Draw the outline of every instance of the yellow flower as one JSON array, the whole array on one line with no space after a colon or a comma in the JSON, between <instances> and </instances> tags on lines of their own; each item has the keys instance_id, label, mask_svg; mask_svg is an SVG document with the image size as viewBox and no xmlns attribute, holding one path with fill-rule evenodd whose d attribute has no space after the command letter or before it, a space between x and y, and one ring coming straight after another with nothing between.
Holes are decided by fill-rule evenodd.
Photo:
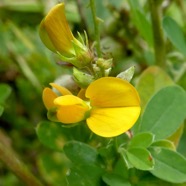
<instances>
[{"instance_id":1,"label":"yellow flower","mask_svg":"<svg viewBox=\"0 0 186 186\"><path fill-rule=\"evenodd\" d=\"M45 46L54 52L58 53L60 55L61 59L65 61L70 62L74 65L80 68L87 64L88 63L92 60L92 57L90 52L88 48L84 43L83 41L81 42L74 37L70 29L69 25L65 16L65 8L64 3L60 3L53 7L42 21L40 25L39 34L40 32L40 37Z\"/></svg>"},{"instance_id":2,"label":"yellow flower","mask_svg":"<svg viewBox=\"0 0 186 186\"><path fill-rule=\"evenodd\" d=\"M45 88L43 92L43 100L45 105L48 110L56 108L56 117L59 122L66 124L75 123L86 119L86 122L91 131L98 135L105 137L112 137L117 136L127 131L134 125L140 114L140 101L139 96L135 88L131 84L124 80L118 78L112 77L104 77L95 81L89 85L84 94L86 98L83 96L82 92L76 96L72 95L68 90L55 84L51 84L51 86L59 91L63 95L59 96L53 92L53 90L49 88Z\"/></svg>"}]
</instances>

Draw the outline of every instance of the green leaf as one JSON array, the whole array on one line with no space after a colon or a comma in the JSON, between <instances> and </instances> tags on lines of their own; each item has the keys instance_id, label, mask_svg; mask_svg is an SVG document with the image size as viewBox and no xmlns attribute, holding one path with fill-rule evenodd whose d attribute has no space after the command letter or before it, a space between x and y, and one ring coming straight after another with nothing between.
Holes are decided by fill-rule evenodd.
<instances>
[{"instance_id":1,"label":"green leaf","mask_svg":"<svg viewBox=\"0 0 186 186\"><path fill-rule=\"evenodd\" d=\"M100 185L101 180L101 176L102 176L104 172L101 168L97 166L92 164L92 165L79 164L79 165L74 164L74 165L69 171L66 177L68 184L68 185L73 186L96 186Z\"/></svg>"},{"instance_id":2,"label":"green leaf","mask_svg":"<svg viewBox=\"0 0 186 186\"><path fill-rule=\"evenodd\" d=\"M39 157L38 162L40 174L42 175L44 179L48 184L46 185L52 185L59 186L64 185L62 186L67 186L68 184L66 180L66 174L68 171L68 167L70 166L70 162L69 161L64 155L64 154L57 152L52 152L45 154L41 154Z\"/></svg>"},{"instance_id":3,"label":"green leaf","mask_svg":"<svg viewBox=\"0 0 186 186\"><path fill-rule=\"evenodd\" d=\"M168 137L172 134L181 126L183 122L186 117L186 111L185 113L186 107L186 94L184 90L181 87L177 86L169 86L162 89L152 97L152 98L147 105L141 120L140 127L140 132L151 132L156 135L155 136L156 140L161 139L163 139Z\"/></svg>"},{"instance_id":4,"label":"green leaf","mask_svg":"<svg viewBox=\"0 0 186 186\"><path fill-rule=\"evenodd\" d=\"M110 174L106 173L108 174L104 174L102 178L105 183L109 186L131 186L131 184L125 179L119 175L115 174Z\"/></svg>"},{"instance_id":5,"label":"green leaf","mask_svg":"<svg viewBox=\"0 0 186 186\"><path fill-rule=\"evenodd\" d=\"M149 147L152 143L154 139L154 135L151 133L146 132L144 133L140 133L134 136L131 140L129 144L128 148L132 148L141 147L145 148Z\"/></svg>"},{"instance_id":6,"label":"green leaf","mask_svg":"<svg viewBox=\"0 0 186 186\"><path fill-rule=\"evenodd\" d=\"M126 149L122 148L119 148L118 152L119 152L121 156L123 161L125 164L128 170L129 169L134 167L130 161L129 160L127 156L127 155L126 151L127 153Z\"/></svg>"},{"instance_id":7,"label":"green leaf","mask_svg":"<svg viewBox=\"0 0 186 186\"><path fill-rule=\"evenodd\" d=\"M129 148L127 152L126 150L126 154L128 159L132 165L136 168L140 170L149 170L153 169L154 163L154 161L152 157L150 152L144 148L131 148L130 150Z\"/></svg>"},{"instance_id":8,"label":"green leaf","mask_svg":"<svg viewBox=\"0 0 186 186\"><path fill-rule=\"evenodd\" d=\"M68 139L71 139L70 130L69 132L68 128L63 128L60 123L56 123L45 121L43 121L39 123L36 129L37 134L40 141L46 146L50 148L55 150L62 151L64 145Z\"/></svg>"},{"instance_id":9,"label":"green leaf","mask_svg":"<svg viewBox=\"0 0 186 186\"><path fill-rule=\"evenodd\" d=\"M99 156L105 160L103 161L110 161L111 159L115 159L115 158L117 154L117 152L115 150L114 141L110 141L108 144L104 144L103 146L98 149Z\"/></svg>"},{"instance_id":10,"label":"green leaf","mask_svg":"<svg viewBox=\"0 0 186 186\"><path fill-rule=\"evenodd\" d=\"M139 78L139 79L136 85L136 89L138 90L140 97L141 101L141 105L143 109L146 105L151 97L158 91L162 88L168 85L172 85L173 83L173 82L166 72L165 72L160 68L156 66L152 66L150 67L149 67L144 71L143 72Z\"/></svg>"},{"instance_id":11,"label":"green leaf","mask_svg":"<svg viewBox=\"0 0 186 186\"><path fill-rule=\"evenodd\" d=\"M123 161L123 157L120 157L116 163L115 164L113 171L113 173L119 175L125 179L126 180L130 179L129 178L129 170L125 163L125 161Z\"/></svg>"},{"instance_id":12,"label":"green leaf","mask_svg":"<svg viewBox=\"0 0 186 186\"><path fill-rule=\"evenodd\" d=\"M184 182L183 184L177 184L168 182L160 179L154 176L150 173L149 174L147 173L144 175L146 176L140 177L139 183L138 181L137 186L185 186Z\"/></svg>"},{"instance_id":13,"label":"green leaf","mask_svg":"<svg viewBox=\"0 0 186 186\"><path fill-rule=\"evenodd\" d=\"M0 84L0 104L4 104L4 103L10 94L12 89L11 88L9 85L5 84Z\"/></svg>"},{"instance_id":14,"label":"green leaf","mask_svg":"<svg viewBox=\"0 0 186 186\"><path fill-rule=\"evenodd\" d=\"M140 7L139 4L136 4L137 1L135 0L129 0L130 5L131 9L132 19L133 17L133 22L139 31L141 35L146 41L151 48L153 45L153 40L152 27L150 22L147 18L147 17ZM139 6L136 6L137 5Z\"/></svg>"},{"instance_id":15,"label":"green leaf","mask_svg":"<svg viewBox=\"0 0 186 186\"><path fill-rule=\"evenodd\" d=\"M151 153L155 161L154 169L150 171L153 175L163 180L174 183L181 183L186 182L186 160L183 156L176 152L165 148L151 148Z\"/></svg>"},{"instance_id":16,"label":"green leaf","mask_svg":"<svg viewBox=\"0 0 186 186\"><path fill-rule=\"evenodd\" d=\"M3 113L4 109L4 107L0 105L0 117Z\"/></svg>"},{"instance_id":17,"label":"green leaf","mask_svg":"<svg viewBox=\"0 0 186 186\"><path fill-rule=\"evenodd\" d=\"M170 17L165 17L163 20L163 28L167 36L174 46L181 52L186 56L186 44L184 34L182 31L182 30L178 24Z\"/></svg>"},{"instance_id":18,"label":"green leaf","mask_svg":"<svg viewBox=\"0 0 186 186\"><path fill-rule=\"evenodd\" d=\"M97 158L98 154L96 150L92 147L84 143L75 141L71 141L67 143L66 143L64 147L64 151L66 155L73 163L80 164L86 164L91 165L89 164L94 164L98 163Z\"/></svg>"},{"instance_id":19,"label":"green leaf","mask_svg":"<svg viewBox=\"0 0 186 186\"><path fill-rule=\"evenodd\" d=\"M153 145L150 146L155 147L160 147L167 148L171 150L175 150L175 148L174 143L170 141L165 139L166 140L158 140L151 144Z\"/></svg>"},{"instance_id":20,"label":"green leaf","mask_svg":"<svg viewBox=\"0 0 186 186\"><path fill-rule=\"evenodd\" d=\"M92 147L84 143L76 141L72 141L67 143L66 143L64 147L64 151L67 157L70 159L73 164L72 168L70 170L69 174L67 175L67 179L70 186L82 186L87 185L92 186L96 186L100 183L101 177L104 172L104 170L100 167L100 163L98 160L98 154L96 150Z\"/></svg>"}]
</instances>

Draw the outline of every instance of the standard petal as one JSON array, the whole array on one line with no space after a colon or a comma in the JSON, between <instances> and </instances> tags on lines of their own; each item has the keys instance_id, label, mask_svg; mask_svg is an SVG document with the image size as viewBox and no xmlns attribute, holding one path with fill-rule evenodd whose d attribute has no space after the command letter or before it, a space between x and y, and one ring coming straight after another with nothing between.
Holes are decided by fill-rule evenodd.
<instances>
[{"instance_id":1,"label":"standard petal","mask_svg":"<svg viewBox=\"0 0 186 186\"><path fill-rule=\"evenodd\" d=\"M52 90L53 89L47 88L46 87L43 91L42 97L44 104L47 109L49 109L55 106L54 103L54 99L58 97L57 96Z\"/></svg>"},{"instance_id":2,"label":"standard petal","mask_svg":"<svg viewBox=\"0 0 186 186\"><path fill-rule=\"evenodd\" d=\"M91 130L96 134L103 137L112 137L117 136L125 132L131 128L134 125L140 114L140 107L121 107L119 108L96 108L91 110L89 119L88 117L87 120L87 124L90 129Z\"/></svg>"},{"instance_id":3,"label":"standard petal","mask_svg":"<svg viewBox=\"0 0 186 186\"><path fill-rule=\"evenodd\" d=\"M106 107L110 108L115 107L123 107L134 106L138 106L140 105L140 101L138 93L134 87L128 82L124 80L114 77L104 77L97 80L90 84L86 91L86 97L90 99L91 105L91 106L96 107Z\"/></svg>"},{"instance_id":4,"label":"standard petal","mask_svg":"<svg viewBox=\"0 0 186 186\"><path fill-rule=\"evenodd\" d=\"M58 107L57 112L57 117L60 122L68 124L69 123L76 123L85 119L85 117L88 110L89 112L89 106L81 99L75 96L71 95L67 95L65 96L61 96L55 99L54 102L57 107Z\"/></svg>"},{"instance_id":5,"label":"standard petal","mask_svg":"<svg viewBox=\"0 0 186 186\"><path fill-rule=\"evenodd\" d=\"M65 15L64 3L61 3L52 8L43 21L43 26L46 30L51 41L55 47L57 51L61 53L63 55L73 55L75 51L73 50L73 46L72 41L75 39L71 31L67 21Z\"/></svg>"}]
</instances>

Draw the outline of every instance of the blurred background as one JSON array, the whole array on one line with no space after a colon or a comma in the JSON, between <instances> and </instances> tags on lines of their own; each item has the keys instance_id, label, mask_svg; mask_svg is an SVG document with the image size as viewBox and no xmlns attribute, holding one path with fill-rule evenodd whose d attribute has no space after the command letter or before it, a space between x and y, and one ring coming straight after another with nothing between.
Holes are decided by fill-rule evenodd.
<instances>
[{"instance_id":1,"label":"blurred background","mask_svg":"<svg viewBox=\"0 0 186 186\"><path fill-rule=\"evenodd\" d=\"M38 32L39 24L50 8L60 1L54 0L0 0L0 91L1 103L5 109L0 119L0 133L6 136L7 143L16 151L20 158L40 180L50 183L47 179L47 175L46 166L44 169L40 162L48 158L42 154L50 151L42 145L38 139L35 128L39 122L46 119L46 110L43 105L41 96L43 88L61 76L72 72L71 67L65 65L59 66L60 61L55 55L44 46L40 40ZM125 0L96 0L97 16L102 20L100 24L102 50L105 56L111 56L114 60L114 66L111 75L114 76L131 66L135 65L136 69L133 83L135 84L139 76L146 68L155 64L153 48L152 30L150 20L149 8L146 0L142 0L138 1L141 7L140 14L137 15L133 8L136 6L134 2L132 4ZM77 35L77 31L83 33L85 29L88 34L90 45L94 45L94 31L92 18L88 0L66 0L66 15L74 34ZM186 89L186 65L184 56L167 41L167 67L165 70L176 83ZM185 1L177 0L167 0L164 4L164 14L174 18L186 34L186 5ZM19 186L23 185L13 173L8 169L4 163L0 161L0 186ZM186 150L185 145L182 141L186 140L186 133L183 133L178 151L186 156ZM141 15L141 25L136 18Z\"/></svg>"}]
</instances>

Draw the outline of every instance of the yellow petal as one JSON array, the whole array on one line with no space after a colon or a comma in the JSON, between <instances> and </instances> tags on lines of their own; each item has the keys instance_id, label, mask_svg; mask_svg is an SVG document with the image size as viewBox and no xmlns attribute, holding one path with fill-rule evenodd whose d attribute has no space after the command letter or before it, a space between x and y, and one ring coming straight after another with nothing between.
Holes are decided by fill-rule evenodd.
<instances>
[{"instance_id":1,"label":"yellow petal","mask_svg":"<svg viewBox=\"0 0 186 186\"><path fill-rule=\"evenodd\" d=\"M39 31L39 35L41 40L45 45L48 49L54 52L56 52L56 49L49 37L47 32L45 28L44 22L44 18L40 24Z\"/></svg>"},{"instance_id":2,"label":"yellow petal","mask_svg":"<svg viewBox=\"0 0 186 186\"><path fill-rule=\"evenodd\" d=\"M77 97L78 97L84 100L88 100L87 99L85 96L86 89L81 89L78 93Z\"/></svg>"},{"instance_id":3,"label":"yellow petal","mask_svg":"<svg viewBox=\"0 0 186 186\"><path fill-rule=\"evenodd\" d=\"M57 117L59 121L66 124L75 123L76 123L85 119L86 113L89 109L89 106L81 99L75 96L71 95L67 95L65 96L61 96L57 98L54 100L54 104L58 107L57 113Z\"/></svg>"},{"instance_id":4,"label":"yellow petal","mask_svg":"<svg viewBox=\"0 0 186 186\"><path fill-rule=\"evenodd\" d=\"M54 99L58 97L57 96L52 90L53 89L47 88L46 87L43 91L42 97L44 104L47 109L49 109L55 106L54 103Z\"/></svg>"},{"instance_id":5,"label":"yellow petal","mask_svg":"<svg viewBox=\"0 0 186 186\"><path fill-rule=\"evenodd\" d=\"M140 101L138 93L134 87L127 81L114 77L104 77L97 80L90 84L86 91L86 97L90 99L91 105L91 106L100 107L123 107L134 106L138 106L140 105Z\"/></svg>"},{"instance_id":6,"label":"yellow petal","mask_svg":"<svg viewBox=\"0 0 186 186\"><path fill-rule=\"evenodd\" d=\"M72 93L67 89L66 88L54 83L50 83L50 85L54 88L59 91L60 94L61 92L61 95L71 95Z\"/></svg>"},{"instance_id":7,"label":"yellow petal","mask_svg":"<svg viewBox=\"0 0 186 186\"><path fill-rule=\"evenodd\" d=\"M59 52L64 55L69 55L69 56L74 54L73 46L72 41L75 40L76 40L73 35L71 31L65 16L65 12L64 3L59 3L61 4L58 4L51 9L43 21L43 23L42 23L44 28L48 34L49 38L50 38L52 43L58 52Z\"/></svg>"},{"instance_id":8,"label":"yellow petal","mask_svg":"<svg viewBox=\"0 0 186 186\"><path fill-rule=\"evenodd\" d=\"M60 108L57 112L57 117L59 121L65 124L70 124L79 122L85 119L85 115L87 110L83 107L79 105L75 105L77 106L72 106L60 107Z\"/></svg>"},{"instance_id":9,"label":"yellow petal","mask_svg":"<svg viewBox=\"0 0 186 186\"><path fill-rule=\"evenodd\" d=\"M125 132L131 128L134 125L140 114L140 107L121 107L119 108L96 108L91 110L90 116L87 120L87 124L90 129L91 130L96 134L103 137L112 137L117 136Z\"/></svg>"},{"instance_id":10,"label":"yellow petal","mask_svg":"<svg viewBox=\"0 0 186 186\"><path fill-rule=\"evenodd\" d=\"M85 104L84 103L84 101L76 96L72 95L64 95L66 96L61 96L57 97L54 101L54 104L60 106L77 105Z\"/></svg>"}]
</instances>

